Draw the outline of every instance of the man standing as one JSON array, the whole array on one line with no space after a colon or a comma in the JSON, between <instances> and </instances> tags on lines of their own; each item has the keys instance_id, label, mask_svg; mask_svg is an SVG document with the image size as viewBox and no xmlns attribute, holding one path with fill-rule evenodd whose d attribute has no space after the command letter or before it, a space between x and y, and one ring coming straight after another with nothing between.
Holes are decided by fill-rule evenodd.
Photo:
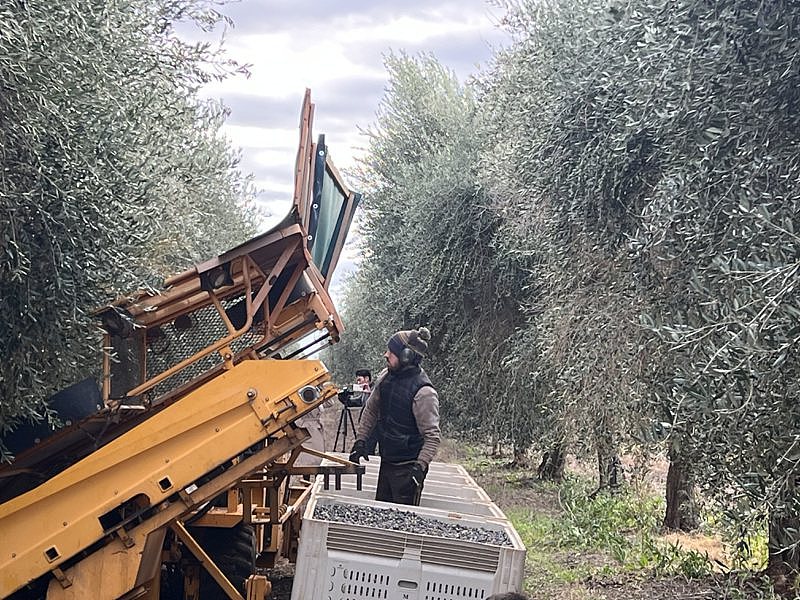
<instances>
[{"instance_id":1,"label":"man standing","mask_svg":"<svg viewBox=\"0 0 800 600\"><path fill-rule=\"evenodd\" d=\"M380 374L368 399L359 423L356 440L350 455L351 462L359 462L362 457L369 461L366 441L374 431L380 447L381 461L375 500L405 504L418 505L428 467L435 455L441 440L438 395L419 363L427 353L430 331L422 327L418 330L399 331L389 338L385 355L388 368Z\"/></svg>"}]
</instances>

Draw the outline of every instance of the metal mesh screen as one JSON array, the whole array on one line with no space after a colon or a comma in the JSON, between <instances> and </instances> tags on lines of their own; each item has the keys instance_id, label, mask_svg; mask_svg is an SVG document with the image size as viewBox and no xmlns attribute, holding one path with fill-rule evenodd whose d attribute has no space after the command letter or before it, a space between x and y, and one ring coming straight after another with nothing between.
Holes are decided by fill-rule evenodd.
<instances>
[{"instance_id":1,"label":"metal mesh screen","mask_svg":"<svg viewBox=\"0 0 800 600\"><path fill-rule=\"evenodd\" d=\"M129 390L133 389L141 383L141 369L142 335L125 338L117 336L110 336L111 348L107 349L110 359L110 398L124 398Z\"/></svg>"},{"instance_id":2,"label":"metal mesh screen","mask_svg":"<svg viewBox=\"0 0 800 600\"><path fill-rule=\"evenodd\" d=\"M147 365L147 379L151 378L163 372L228 335L228 331L215 306L212 305L181 317L172 322L161 326L157 334L151 333L148 340L146 355ZM224 362L217 351L194 362L158 384L152 391L153 397L157 397L179 387ZM231 349L236 353L254 344L261 336L254 326L250 331L231 342ZM227 310L245 299L241 296L222 301L222 305Z\"/></svg>"}]
</instances>

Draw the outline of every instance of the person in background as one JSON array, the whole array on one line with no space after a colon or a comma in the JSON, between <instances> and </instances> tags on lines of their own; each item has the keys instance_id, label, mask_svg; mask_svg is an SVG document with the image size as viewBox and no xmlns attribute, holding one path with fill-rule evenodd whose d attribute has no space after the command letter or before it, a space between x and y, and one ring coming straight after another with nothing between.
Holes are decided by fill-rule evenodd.
<instances>
[{"instance_id":1,"label":"person in background","mask_svg":"<svg viewBox=\"0 0 800 600\"><path fill-rule=\"evenodd\" d=\"M356 381L355 380L356 386L360 387L362 391L361 392L354 392L354 396L356 396L360 393L360 405L363 407L368 399L371 392L372 381L371 372L367 369L359 369L355 371Z\"/></svg>"},{"instance_id":2,"label":"person in background","mask_svg":"<svg viewBox=\"0 0 800 600\"><path fill-rule=\"evenodd\" d=\"M356 441L351 451L350 461L358 463L362 457L369 461L366 442L374 431L380 448L381 460L375 500L418 506L428 468L438 449L441 439L439 420L439 403L438 394L420 363L427 354L430 331L422 326L420 330L400 330L389 338L384 356L388 366L379 376L368 399L357 429Z\"/></svg>"}]
</instances>

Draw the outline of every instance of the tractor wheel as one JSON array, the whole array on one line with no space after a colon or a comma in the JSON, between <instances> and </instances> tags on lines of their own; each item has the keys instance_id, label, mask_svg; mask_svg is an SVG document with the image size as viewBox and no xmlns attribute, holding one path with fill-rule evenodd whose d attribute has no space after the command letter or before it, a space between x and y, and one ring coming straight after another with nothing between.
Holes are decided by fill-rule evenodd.
<instances>
[{"instance_id":1,"label":"tractor wheel","mask_svg":"<svg viewBox=\"0 0 800 600\"><path fill-rule=\"evenodd\" d=\"M244 596L244 584L246 579L255 572L256 550L256 540L255 531L252 525L240 523L231 528L192 527L191 533L205 551L237 590ZM220 587L206 570L202 568L200 584L200 600L210 600L226 597Z\"/></svg>"}]
</instances>

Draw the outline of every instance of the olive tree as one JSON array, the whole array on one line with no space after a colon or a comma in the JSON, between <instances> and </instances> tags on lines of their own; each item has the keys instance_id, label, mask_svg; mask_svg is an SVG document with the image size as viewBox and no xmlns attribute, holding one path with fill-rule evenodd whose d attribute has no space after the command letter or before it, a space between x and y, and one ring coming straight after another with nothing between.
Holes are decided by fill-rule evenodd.
<instances>
[{"instance_id":1,"label":"olive tree","mask_svg":"<svg viewBox=\"0 0 800 600\"><path fill-rule=\"evenodd\" d=\"M663 161L669 172L654 189L636 238L637 257L659 265L662 301L648 322L677 358L674 376L657 394L669 409L681 451L703 473L706 494L713 494L735 517L748 521L769 515L770 567L774 572L798 570L798 499L794 491L798 460L797 382L798 302L796 293L798 244L798 133L796 114L800 76L796 63L800 9L791 3L778 2L762 5L731 1L712 5L687 1L681 8L664 4L650 35L670 50L662 52L659 68L675 83L660 88L656 108L664 113L647 116L663 137ZM632 15L631 27L641 23L639 15Z\"/></svg>"},{"instance_id":2,"label":"olive tree","mask_svg":"<svg viewBox=\"0 0 800 600\"><path fill-rule=\"evenodd\" d=\"M520 3L510 19L522 38L500 65L492 111L511 116L502 123L492 156L507 157L509 165L489 171L506 185L516 180L516 207L530 206L539 220L544 209L555 214L553 233L542 238L567 258L554 264L574 277L610 260L619 267L613 280L633 291L634 302L612 292L611 279L593 293L606 299L594 307L633 304L617 342L628 348L624 384L639 392L629 399L653 400L641 416L657 416L670 432L670 455L674 460L671 484L691 483L691 475L703 475L706 493L717 497L739 520L769 513L772 562L797 568L795 496L797 426L795 422L797 317L796 280L797 93L797 8L791 3L656 1L609 4L588 1ZM636 311L648 336L631 326ZM552 299L567 301L571 296L556 292ZM534 317L547 318L546 304ZM544 351L555 346L543 335ZM579 369L586 355L576 351ZM540 254L542 243L529 247Z\"/></svg>"},{"instance_id":3,"label":"olive tree","mask_svg":"<svg viewBox=\"0 0 800 600\"><path fill-rule=\"evenodd\" d=\"M638 201L647 175L636 168L638 157L623 146L622 151L611 146L614 124L592 112L592 104L603 92L594 88L607 49L606 28L614 25L606 7L593 2L517 2L506 17L516 43L496 58L492 75L486 78L482 105L491 138L483 157L483 177L496 198L495 211L505 216L501 231L510 240L508 256L513 259L513 252L529 257L528 278L520 290L536 350L515 349L515 353L528 352L541 386L547 388L549 417L541 426L551 430L557 443L596 451L601 488L616 476L617 454L624 444L634 443L631 434L643 393L640 374L643 367L640 350L645 333L638 323L638 314L647 299L628 267L626 238L637 225L628 209ZM555 446L548 451L563 454L563 449Z\"/></svg>"},{"instance_id":4,"label":"olive tree","mask_svg":"<svg viewBox=\"0 0 800 600\"><path fill-rule=\"evenodd\" d=\"M0 204L0 358L0 431L21 420L45 417L44 399L56 390L92 373L99 363L98 340L87 318L88 311L126 288L151 284L170 272L211 255L254 232L254 212L248 207L249 183L237 170L238 158L218 131L225 115L222 107L198 101L197 90L203 83L236 69L208 46L183 43L172 26L183 18L209 24L219 17L202 0L137 0L124 2L92 0L33 0L0 5Z\"/></svg>"},{"instance_id":5,"label":"olive tree","mask_svg":"<svg viewBox=\"0 0 800 600\"><path fill-rule=\"evenodd\" d=\"M412 58L401 55L386 59L391 81L374 126L369 130L369 145L363 167L364 210L363 226L365 257L345 302L347 323L356 320L370 342L361 347L383 350L387 338L394 330L425 325L431 329L430 358L425 364L440 392L443 423L450 431L485 440L499 431L510 437L515 419L501 407L507 400L502 363L503 347L516 325L518 312L511 290L504 286L502 267L496 262L493 241L499 219L476 179L479 139L474 95L469 85L463 85L431 56Z\"/></svg>"}]
</instances>

